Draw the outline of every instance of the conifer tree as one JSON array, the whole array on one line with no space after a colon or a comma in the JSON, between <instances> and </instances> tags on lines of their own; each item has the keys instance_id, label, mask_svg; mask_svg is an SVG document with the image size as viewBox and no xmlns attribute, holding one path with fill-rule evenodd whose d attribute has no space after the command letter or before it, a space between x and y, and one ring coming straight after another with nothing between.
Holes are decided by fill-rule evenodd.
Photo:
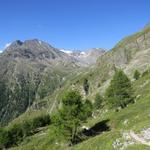
<instances>
[{"instance_id":1,"label":"conifer tree","mask_svg":"<svg viewBox=\"0 0 150 150\"><path fill-rule=\"evenodd\" d=\"M111 104L111 106L116 108L119 107L123 108L127 106L127 104L133 102L133 91L130 79L126 76L126 75L122 70L118 70L113 77L113 78L110 83L110 86L107 88L106 93L106 97L108 101L109 104Z\"/></svg>"},{"instance_id":2,"label":"conifer tree","mask_svg":"<svg viewBox=\"0 0 150 150\"><path fill-rule=\"evenodd\" d=\"M89 91L89 86L88 79L85 78L83 83L83 87L86 95L88 95Z\"/></svg>"},{"instance_id":3,"label":"conifer tree","mask_svg":"<svg viewBox=\"0 0 150 150\"><path fill-rule=\"evenodd\" d=\"M70 91L65 94L62 99L62 105L58 112L58 114L54 115L52 120L54 124L55 128L56 126L56 131L57 135L63 135L66 140L70 141L71 144L76 143L77 143L78 139L78 130L81 125L81 123L87 119L87 117L91 115L92 109L91 103L87 100L86 100L84 104L83 101L79 93L75 91Z\"/></svg>"}]
</instances>

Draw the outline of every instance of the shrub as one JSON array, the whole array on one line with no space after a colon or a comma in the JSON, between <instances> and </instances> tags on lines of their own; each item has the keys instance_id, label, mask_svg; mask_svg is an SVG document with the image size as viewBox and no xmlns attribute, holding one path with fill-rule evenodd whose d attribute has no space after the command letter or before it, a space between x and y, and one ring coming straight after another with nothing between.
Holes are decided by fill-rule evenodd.
<instances>
[{"instance_id":1,"label":"shrub","mask_svg":"<svg viewBox=\"0 0 150 150\"><path fill-rule=\"evenodd\" d=\"M138 80L139 79L141 74L140 73L138 70L135 70L134 75L135 76L133 76L135 80Z\"/></svg>"},{"instance_id":2,"label":"shrub","mask_svg":"<svg viewBox=\"0 0 150 150\"><path fill-rule=\"evenodd\" d=\"M9 147L13 145L15 145L19 142L23 140L23 135L22 124L14 124L13 126L8 129L5 129L5 131L7 138L6 139L8 140L6 140L4 145L7 147Z\"/></svg>"},{"instance_id":3,"label":"shrub","mask_svg":"<svg viewBox=\"0 0 150 150\"><path fill-rule=\"evenodd\" d=\"M43 115L39 116L33 119L32 124L34 129L35 128L45 126L50 124L50 116L48 115Z\"/></svg>"},{"instance_id":4,"label":"shrub","mask_svg":"<svg viewBox=\"0 0 150 150\"><path fill-rule=\"evenodd\" d=\"M32 134L31 132L34 128L33 129L32 121L28 120L30 121L24 121L22 124L23 137L24 137L28 136Z\"/></svg>"},{"instance_id":5,"label":"shrub","mask_svg":"<svg viewBox=\"0 0 150 150\"><path fill-rule=\"evenodd\" d=\"M149 74L150 72L150 70L147 70L142 73L142 77L143 77Z\"/></svg>"},{"instance_id":6,"label":"shrub","mask_svg":"<svg viewBox=\"0 0 150 150\"><path fill-rule=\"evenodd\" d=\"M94 107L96 109L98 109L102 107L102 103L104 100L104 99L98 92L95 96Z\"/></svg>"},{"instance_id":7,"label":"shrub","mask_svg":"<svg viewBox=\"0 0 150 150\"><path fill-rule=\"evenodd\" d=\"M6 144L8 140L8 138L7 131L5 129L1 128L0 129L0 149L2 149Z\"/></svg>"},{"instance_id":8,"label":"shrub","mask_svg":"<svg viewBox=\"0 0 150 150\"><path fill-rule=\"evenodd\" d=\"M9 146L15 145L21 141L22 141L24 137L31 135L32 135L37 128L45 126L50 124L51 120L50 122L50 117L47 113L46 115L42 115L37 117L32 120L27 120L21 123L15 124L7 129L8 130L0 129L0 145L6 145L6 147L11 147ZM4 139L2 138L5 137Z\"/></svg>"}]
</instances>

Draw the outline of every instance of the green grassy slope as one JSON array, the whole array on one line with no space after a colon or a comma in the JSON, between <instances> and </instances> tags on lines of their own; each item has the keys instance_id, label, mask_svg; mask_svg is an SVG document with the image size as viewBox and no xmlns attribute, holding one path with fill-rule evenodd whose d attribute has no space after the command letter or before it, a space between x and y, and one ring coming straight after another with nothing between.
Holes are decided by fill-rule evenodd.
<instances>
[{"instance_id":1,"label":"green grassy slope","mask_svg":"<svg viewBox=\"0 0 150 150\"><path fill-rule=\"evenodd\" d=\"M132 129L135 133L139 133L143 128L148 128L150 124L150 91L149 93L150 85L150 74L148 74L135 81L133 81L133 86L135 91L135 95L138 95L138 99L137 97L135 104L130 104L127 108L123 109L118 112L112 111L114 110L109 110L102 113L102 110L98 115L97 113L96 118L89 118L89 120L83 125L90 127L94 126L95 124L100 122L104 120L109 120L107 124L110 128L110 131L107 131L92 137L89 137L88 140L82 142L72 147L67 147L67 143L63 142L60 142L59 139L55 138L54 134L53 133L53 128L50 126L39 133L36 134L30 137L28 137L17 147L11 148L14 150L27 150L25 149L32 150L53 150L51 149L58 150L65 150L69 149L74 150L113 150L113 146L112 145L116 139L121 139L119 140L123 142L124 141L122 133L131 131ZM137 150L139 149L146 150L150 148L141 144L135 144L128 147L127 146L127 150ZM108 108L103 108L106 109Z\"/></svg>"}]
</instances>

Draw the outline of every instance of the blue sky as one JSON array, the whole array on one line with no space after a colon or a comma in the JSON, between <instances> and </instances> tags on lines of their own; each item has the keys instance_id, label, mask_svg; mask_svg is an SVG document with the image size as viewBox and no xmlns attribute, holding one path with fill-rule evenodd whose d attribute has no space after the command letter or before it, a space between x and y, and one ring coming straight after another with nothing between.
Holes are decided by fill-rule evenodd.
<instances>
[{"instance_id":1,"label":"blue sky","mask_svg":"<svg viewBox=\"0 0 150 150\"><path fill-rule=\"evenodd\" d=\"M78 49L82 50L94 47L100 47L109 49L113 47L119 40L126 36L138 31L143 28L146 24L150 22L150 0L0 0L0 50L2 50L6 44L18 39L23 40L37 38L46 41L54 46L58 48L71 49Z\"/></svg>"}]
</instances>

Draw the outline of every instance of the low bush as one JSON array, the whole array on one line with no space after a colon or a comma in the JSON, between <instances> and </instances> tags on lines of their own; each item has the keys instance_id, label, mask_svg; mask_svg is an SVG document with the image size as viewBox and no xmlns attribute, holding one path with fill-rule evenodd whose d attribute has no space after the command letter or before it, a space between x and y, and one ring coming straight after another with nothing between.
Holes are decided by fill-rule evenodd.
<instances>
[{"instance_id":1,"label":"low bush","mask_svg":"<svg viewBox=\"0 0 150 150\"><path fill-rule=\"evenodd\" d=\"M98 92L95 96L94 107L95 109L99 109L102 108L102 104L104 100L104 99Z\"/></svg>"},{"instance_id":2,"label":"low bush","mask_svg":"<svg viewBox=\"0 0 150 150\"><path fill-rule=\"evenodd\" d=\"M50 119L49 115L44 115L34 118L32 122L33 128L42 127L50 124Z\"/></svg>"},{"instance_id":3,"label":"low bush","mask_svg":"<svg viewBox=\"0 0 150 150\"><path fill-rule=\"evenodd\" d=\"M2 147L10 147L14 145L16 145L24 139L24 137L31 135L37 130L37 128L46 126L50 124L51 120L50 121L50 117L47 113L46 115L42 115L37 117L32 120L27 120L21 123L17 124L15 124L7 129L1 128L0 131L0 147L2 150Z\"/></svg>"}]
</instances>

